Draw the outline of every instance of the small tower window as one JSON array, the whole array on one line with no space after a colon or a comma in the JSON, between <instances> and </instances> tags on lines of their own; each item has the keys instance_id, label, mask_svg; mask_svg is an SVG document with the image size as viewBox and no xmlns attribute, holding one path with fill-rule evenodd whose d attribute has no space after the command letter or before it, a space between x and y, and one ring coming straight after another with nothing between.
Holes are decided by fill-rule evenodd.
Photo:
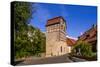
<instances>
[{"instance_id":1,"label":"small tower window","mask_svg":"<svg viewBox=\"0 0 100 67\"><path fill-rule=\"evenodd\" d=\"M61 51L62 53L62 45L60 49Z\"/></svg>"},{"instance_id":2,"label":"small tower window","mask_svg":"<svg viewBox=\"0 0 100 67\"><path fill-rule=\"evenodd\" d=\"M61 29L63 29L63 22L61 22Z\"/></svg>"}]
</instances>

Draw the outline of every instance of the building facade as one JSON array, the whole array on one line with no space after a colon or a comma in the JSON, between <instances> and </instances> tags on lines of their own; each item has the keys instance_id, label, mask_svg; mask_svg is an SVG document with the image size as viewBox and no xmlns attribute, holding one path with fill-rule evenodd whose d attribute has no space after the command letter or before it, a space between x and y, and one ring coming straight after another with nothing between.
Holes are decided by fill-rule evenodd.
<instances>
[{"instance_id":1,"label":"building facade","mask_svg":"<svg viewBox=\"0 0 100 67\"><path fill-rule=\"evenodd\" d=\"M66 23L64 19L62 18L64 17L59 16L61 17L58 17L51 19L48 20L46 26L46 57L57 56L62 55L68 53L68 47L66 43Z\"/></svg>"},{"instance_id":2,"label":"building facade","mask_svg":"<svg viewBox=\"0 0 100 67\"><path fill-rule=\"evenodd\" d=\"M93 25L92 27L80 36L79 35L78 40L80 40L90 43L92 47L92 51L95 52L97 52L97 25Z\"/></svg>"},{"instance_id":3,"label":"building facade","mask_svg":"<svg viewBox=\"0 0 100 67\"><path fill-rule=\"evenodd\" d=\"M76 40L72 38L66 37L66 42L68 46L69 50L68 48L69 52L70 54L72 49L76 43L77 40Z\"/></svg>"}]
</instances>

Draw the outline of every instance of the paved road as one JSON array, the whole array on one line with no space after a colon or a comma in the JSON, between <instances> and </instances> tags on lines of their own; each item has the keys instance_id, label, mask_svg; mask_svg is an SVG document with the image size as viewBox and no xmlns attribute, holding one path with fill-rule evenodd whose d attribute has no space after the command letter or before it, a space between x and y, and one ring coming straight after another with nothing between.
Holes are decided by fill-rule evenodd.
<instances>
[{"instance_id":1,"label":"paved road","mask_svg":"<svg viewBox=\"0 0 100 67\"><path fill-rule=\"evenodd\" d=\"M38 59L27 59L17 64L18 65L28 65L41 64L45 64L58 63L65 63L74 62L78 62L83 61L81 62L85 61L86 61L86 60L74 57L69 58L67 54L65 55L59 56L46 58Z\"/></svg>"},{"instance_id":2,"label":"paved road","mask_svg":"<svg viewBox=\"0 0 100 67\"><path fill-rule=\"evenodd\" d=\"M78 58L76 57L71 57L70 59L74 62L84 62L88 60Z\"/></svg>"}]
</instances>

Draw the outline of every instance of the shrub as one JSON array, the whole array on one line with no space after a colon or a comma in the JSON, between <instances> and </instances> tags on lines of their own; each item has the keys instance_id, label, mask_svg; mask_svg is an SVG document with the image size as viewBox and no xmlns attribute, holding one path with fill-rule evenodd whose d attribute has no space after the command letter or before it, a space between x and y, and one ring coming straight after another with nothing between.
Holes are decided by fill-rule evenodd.
<instances>
[{"instance_id":1,"label":"shrub","mask_svg":"<svg viewBox=\"0 0 100 67\"><path fill-rule=\"evenodd\" d=\"M93 52L92 53L92 48L91 44L90 44L86 42L80 41L78 41L74 47L73 46L72 53L78 54L76 53L80 53L80 55L87 57L91 57ZM76 51L76 52L75 53L75 51Z\"/></svg>"}]
</instances>

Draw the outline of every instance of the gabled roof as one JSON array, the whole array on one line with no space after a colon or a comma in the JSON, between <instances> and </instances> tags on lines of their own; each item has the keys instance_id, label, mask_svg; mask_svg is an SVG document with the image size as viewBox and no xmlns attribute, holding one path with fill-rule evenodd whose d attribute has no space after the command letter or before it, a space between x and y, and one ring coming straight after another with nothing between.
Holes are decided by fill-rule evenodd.
<instances>
[{"instance_id":1,"label":"gabled roof","mask_svg":"<svg viewBox=\"0 0 100 67\"><path fill-rule=\"evenodd\" d=\"M97 26L95 26L91 28L84 33L84 34L79 37L80 40L89 42L97 40Z\"/></svg>"},{"instance_id":2,"label":"gabled roof","mask_svg":"<svg viewBox=\"0 0 100 67\"><path fill-rule=\"evenodd\" d=\"M60 17L56 17L48 20L46 26L50 26L51 25L60 23L60 20L63 19L63 21L66 21L62 18L64 17L58 16Z\"/></svg>"},{"instance_id":3,"label":"gabled roof","mask_svg":"<svg viewBox=\"0 0 100 67\"><path fill-rule=\"evenodd\" d=\"M76 40L72 39L67 37L66 40L67 45L70 46L74 46L76 42Z\"/></svg>"}]
</instances>

